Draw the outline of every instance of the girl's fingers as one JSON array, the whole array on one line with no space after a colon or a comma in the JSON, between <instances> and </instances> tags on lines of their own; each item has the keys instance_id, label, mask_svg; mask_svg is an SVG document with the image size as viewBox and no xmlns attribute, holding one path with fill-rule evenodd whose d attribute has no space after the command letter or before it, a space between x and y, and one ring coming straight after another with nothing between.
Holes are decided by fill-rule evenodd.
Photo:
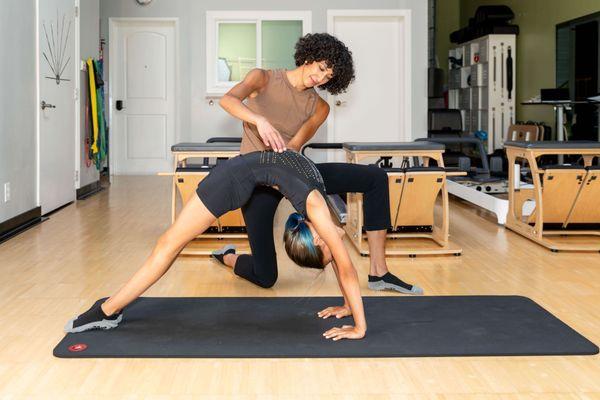
<instances>
[{"instance_id":1,"label":"girl's fingers","mask_svg":"<svg viewBox=\"0 0 600 400\"><path fill-rule=\"evenodd\" d=\"M319 311L317 314L318 316L322 316L326 311L327 313L327 309L326 309Z\"/></svg>"},{"instance_id":2,"label":"girl's fingers","mask_svg":"<svg viewBox=\"0 0 600 400\"><path fill-rule=\"evenodd\" d=\"M347 337L348 333L340 330L340 331L337 332L329 337L331 338L335 341L336 341L343 338Z\"/></svg>"},{"instance_id":3,"label":"girl's fingers","mask_svg":"<svg viewBox=\"0 0 600 400\"><path fill-rule=\"evenodd\" d=\"M326 336L330 335L334 333L338 330L340 329L336 327L337 328L333 328L325 332L323 335Z\"/></svg>"},{"instance_id":4,"label":"girl's fingers","mask_svg":"<svg viewBox=\"0 0 600 400\"><path fill-rule=\"evenodd\" d=\"M332 339L335 341L346 338L353 338L357 337L352 329L353 327L349 325L345 325L341 328L333 328L325 333L323 336L328 339Z\"/></svg>"}]
</instances>

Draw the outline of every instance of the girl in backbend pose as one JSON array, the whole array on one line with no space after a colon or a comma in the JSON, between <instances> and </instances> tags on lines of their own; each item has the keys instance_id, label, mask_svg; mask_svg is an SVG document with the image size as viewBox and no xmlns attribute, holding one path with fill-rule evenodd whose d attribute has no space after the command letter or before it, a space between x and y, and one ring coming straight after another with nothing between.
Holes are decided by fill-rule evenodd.
<instances>
[{"instance_id":1,"label":"girl in backbend pose","mask_svg":"<svg viewBox=\"0 0 600 400\"><path fill-rule=\"evenodd\" d=\"M66 323L65 332L75 333L93 329L109 329L117 327L123 318L123 310L166 273L179 253L187 243L201 234L219 217L229 211L237 209L246 204L257 187L266 186L274 188L291 201L297 211L288 218L284 235L285 247L291 259L302 266L322 269L329 264L333 266L344 300L344 305L330 307L317 314L321 317L332 315L353 315L355 324L332 328L323 335L334 340L345 339L359 339L364 337L367 328L357 274L342 241L343 231L334 224L324 197L326 192L321 174L310 160L295 151L272 152L260 151L238 156L217 165L199 185L194 196L187 203L172 226L160 237L150 256L141 267L116 294L105 300L99 300L87 311Z\"/></svg>"}]
</instances>

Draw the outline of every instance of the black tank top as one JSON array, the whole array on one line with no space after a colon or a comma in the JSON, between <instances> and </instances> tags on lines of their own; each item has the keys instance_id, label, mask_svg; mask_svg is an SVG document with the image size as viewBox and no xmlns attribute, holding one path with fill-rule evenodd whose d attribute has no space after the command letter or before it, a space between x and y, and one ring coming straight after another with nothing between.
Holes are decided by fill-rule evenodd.
<instances>
[{"instance_id":1,"label":"black tank top","mask_svg":"<svg viewBox=\"0 0 600 400\"><path fill-rule=\"evenodd\" d=\"M326 192L322 176L312 161L298 152L288 150L281 153L268 151L252 152L230 159L228 163L232 161L236 165L232 175L240 186L239 190L244 191L259 185L272 186L277 186L279 191L290 201L296 210L306 216L306 199L311 191L317 189L325 198Z\"/></svg>"}]
</instances>

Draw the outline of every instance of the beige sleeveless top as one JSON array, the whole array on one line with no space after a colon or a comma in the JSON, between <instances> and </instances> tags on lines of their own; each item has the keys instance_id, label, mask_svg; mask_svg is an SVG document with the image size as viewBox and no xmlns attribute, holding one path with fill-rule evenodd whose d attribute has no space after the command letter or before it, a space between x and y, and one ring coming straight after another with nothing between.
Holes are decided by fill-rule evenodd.
<instances>
[{"instance_id":1,"label":"beige sleeveless top","mask_svg":"<svg viewBox=\"0 0 600 400\"><path fill-rule=\"evenodd\" d=\"M295 135L303 124L314 114L319 96L313 87L300 92L292 86L287 77L284 69L278 70L268 70L268 83L256 97L246 99L246 106L256 113L265 117L275 129L279 131L286 143ZM244 154L255 151L267 150L259 135L255 125L243 121L243 133L240 153Z\"/></svg>"}]
</instances>

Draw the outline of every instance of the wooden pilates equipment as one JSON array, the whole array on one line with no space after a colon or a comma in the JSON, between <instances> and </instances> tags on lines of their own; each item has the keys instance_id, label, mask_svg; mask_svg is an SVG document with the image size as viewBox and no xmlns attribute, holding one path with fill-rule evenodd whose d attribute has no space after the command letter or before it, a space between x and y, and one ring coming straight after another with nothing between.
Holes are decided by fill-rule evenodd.
<instances>
[{"instance_id":1,"label":"wooden pilates equipment","mask_svg":"<svg viewBox=\"0 0 600 400\"><path fill-rule=\"evenodd\" d=\"M210 158L225 159L237 156L239 152L239 143L179 143L171 147L174 160L174 172L158 174L164 176L172 176L171 220L173 224L179 211L194 194L199 182L207 176L213 166L208 163ZM238 209L227 213L216 220L214 224L204 233L185 247L180 254L185 255L210 255L212 251L221 247L225 243L236 244L238 254L249 253L250 251L241 210ZM204 159L204 164L188 164L189 159Z\"/></svg>"},{"instance_id":2,"label":"wooden pilates equipment","mask_svg":"<svg viewBox=\"0 0 600 400\"><path fill-rule=\"evenodd\" d=\"M387 170L389 185L392 230L388 231L386 243L386 255L444 255L449 254L458 255L462 254L462 249L449 241L449 202L446 184L446 176L465 175L465 172L446 172L442 157L445 147L441 144L423 141L400 143L343 143L348 163L358 163L363 159L375 157L400 157L404 159L421 159L423 165L409 168L391 168ZM347 199L347 216L345 228L349 238L362 256L369 255L367 237L363 229L363 194L349 193ZM434 211L436 202L442 202L437 218ZM437 167L429 167L430 160L435 160Z\"/></svg>"},{"instance_id":3,"label":"wooden pilates equipment","mask_svg":"<svg viewBox=\"0 0 600 400\"><path fill-rule=\"evenodd\" d=\"M600 143L583 141L569 142L548 141L534 142L508 141L504 144L509 164L509 209L506 223L506 227L553 251L600 251L600 206L600 167L592 165L594 158L600 157ZM545 155L581 155L584 162L583 166L560 165L541 168L538 164L539 158ZM520 177L515 171L514 165L524 161L529 165L533 181L533 188L519 188ZM535 210L528 218L522 214L523 203L528 200L535 200Z\"/></svg>"},{"instance_id":4,"label":"wooden pilates equipment","mask_svg":"<svg viewBox=\"0 0 600 400\"><path fill-rule=\"evenodd\" d=\"M524 142L538 141L540 138L540 127L535 125L527 124L513 124L509 126L505 140L506 141L526 141Z\"/></svg>"}]
</instances>

